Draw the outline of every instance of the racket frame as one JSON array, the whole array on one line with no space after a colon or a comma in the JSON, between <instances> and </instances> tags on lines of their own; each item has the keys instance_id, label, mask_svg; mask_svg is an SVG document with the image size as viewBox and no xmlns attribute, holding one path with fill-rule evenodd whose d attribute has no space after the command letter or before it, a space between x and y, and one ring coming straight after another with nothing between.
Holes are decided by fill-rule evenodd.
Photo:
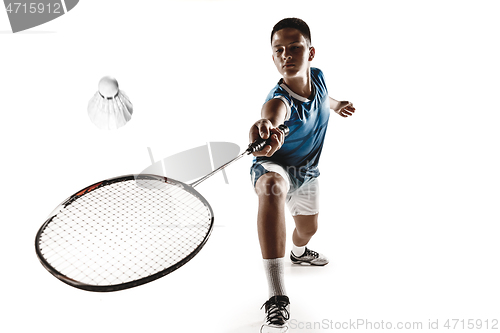
<instances>
[{"instance_id":1,"label":"racket frame","mask_svg":"<svg viewBox=\"0 0 500 333\"><path fill-rule=\"evenodd\" d=\"M38 259L47 271L61 281L73 287L87 291L102 292L107 292L123 290L145 284L160 278L176 270L184 265L192 259L203 248L212 232L214 223L214 216L212 208L206 199L190 185L181 182L170 178L151 174L131 174L112 178L92 184L77 192L62 202L50 215L37 232L35 240L35 248ZM209 229L204 238L197 248L184 258L178 262L167 268L151 275L136 280L113 285L92 285L83 283L70 278L66 276L53 267L44 257L40 248L40 238L44 231L61 209L66 207L79 198L96 189L111 184L130 180L156 180L171 184L171 185L178 186L196 197L208 208L211 217Z\"/></svg>"}]
</instances>

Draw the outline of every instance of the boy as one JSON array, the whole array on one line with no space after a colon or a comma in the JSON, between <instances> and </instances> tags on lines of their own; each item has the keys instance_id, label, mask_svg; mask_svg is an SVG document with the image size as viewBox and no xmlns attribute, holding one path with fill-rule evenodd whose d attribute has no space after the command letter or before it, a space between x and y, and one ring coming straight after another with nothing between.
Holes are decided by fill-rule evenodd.
<instances>
[{"instance_id":1,"label":"boy","mask_svg":"<svg viewBox=\"0 0 500 333\"><path fill-rule=\"evenodd\" d=\"M250 143L259 138L272 140L261 152L254 153L255 157L251 170L252 181L259 199L257 223L259 240L269 287L269 299L265 304L266 318L260 332L284 332L288 329L289 309L289 302L283 282L286 231L284 209L286 203L294 219L296 227L292 235L293 247L290 256L292 262L296 264L325 265L329 262L326 257L305 247L317 229L318 207L318 163L322 148L331 109L343 117L351 116L355 110L350 102L339 102L329 97L322 73L319 69L309 67L315 55L315 49L311 45L310 29L304 21L294 18L282 19L275 25L271 34L271 41L274 63L283 77L275 87L271 90L261 111L261 118L250 128ZM289 135L285 138L278 126L283 123L289 127Z\"/></svg>"}]
</instances>

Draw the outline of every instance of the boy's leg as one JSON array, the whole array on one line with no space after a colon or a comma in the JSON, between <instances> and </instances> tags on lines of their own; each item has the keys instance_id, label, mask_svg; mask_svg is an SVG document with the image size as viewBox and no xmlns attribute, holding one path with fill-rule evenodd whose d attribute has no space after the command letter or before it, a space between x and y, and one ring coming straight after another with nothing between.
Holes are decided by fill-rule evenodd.
<instances>
[{"instance_id":1,"label":"boy's leg","mask_svg":"<svg viewBox=\"0 0 500 333\"><path fill-rule=\"evenodd\" d=\"M292 237L293 245L292 252L290 256L292 262L296 264L307 264L321 266L328 264L328 259L324 256L306 247L312 237L316 233L318 226L319 198L319 183L317 177L307 181L297 190L291 195L288 204L296 225Z\"/></svg>"},{"instance_id":2,"label":"boy's leg","mask_svg":"<svg viewBox=\"0 0 500 333\"><path fill-rule=\"evenodd\" d=\"M285 208L286 195L288 190L286 181L278 174L274 172L270 172L261 176L256 183L255 188L259 199L257 223L259 240L263 259L283 258L285 254L286 231L284 206Z\"/></svg>"},{"instance_id":3,"label":"boy's leg","mask_svg":"<svg viewBox=\"0 0 500 333\"><path fill-rule=\"evenodd\" d=\"M312 237L316 233L318 226L318 214L313 215L298 215L294 216L296 227L294 230L292 238L293 244L292 252L290 256L293 263L300 264L304 263L312 265L321 266L328 264L328 259L319 253L311 250L306 247Z\"/></svg>"},{"instance_id":4,"label":"boy's leg","mask_svg":"<svg viewBox=\"0 0 500 333\"><path fill-rule=\"evenodd\" d=\"M290 255L292 263L299 264L306 264L318 266L324 266L330 261L323 255L310 249L306 246L314 234L316 233L318 225L317 221L318 217L318 213L314 215L298 215L294 216L296 227L294 230L292 239L293 243L292 251Z\"/></svg>"},{"instance_id":5,"label":"boy's leg","mask_svg":"<svg viewBox=\"0 0 500 333\"><path fill-rule=\"evenodd\" d=\"M302 247L307 245L312 237L316 233L318 226L318 214L313 215L299 215L293 216L295 223L296 227L293 233L292 238L293 244L298 247Z\"/></svg>"},{"instance_id":6,"label":"boy's leg","mask_svg":"<svg viewBox=\"0 0 500 333\"><path fill-rule=\"evenodd\" d=\"M284 283L284 261L285 251L286 229L284 211L285 203L289 185L279 173L269 172L260 177L256 182L255 187L259 200L257 221L259 241L269 288L269 300L264 303L266 315L263 325L261 327L261 332L285 332L288 327L287 323L289 319L289 300L286 294Z\"/></svg>"}]
</instances>

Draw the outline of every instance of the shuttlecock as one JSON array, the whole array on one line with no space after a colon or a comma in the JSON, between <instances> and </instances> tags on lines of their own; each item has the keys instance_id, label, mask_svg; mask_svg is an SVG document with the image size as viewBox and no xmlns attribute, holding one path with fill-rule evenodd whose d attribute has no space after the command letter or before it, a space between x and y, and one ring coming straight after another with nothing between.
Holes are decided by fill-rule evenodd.
<instances>
[{"instance_id":1,"label":"shuttlecock","mask_svg":"<svg viewBox=\"0 0 500 333\"><path fill-rule=\"evenodd\" d=\"M88 114L90 119L98 128L111 130L119 128L123 126L131 119L133 111L133 106L129 99L124 92L119 90L118 82L115 78L107 76L99 80L98 91L89 102L88 107Z\"/></svg>"}]
</instances>

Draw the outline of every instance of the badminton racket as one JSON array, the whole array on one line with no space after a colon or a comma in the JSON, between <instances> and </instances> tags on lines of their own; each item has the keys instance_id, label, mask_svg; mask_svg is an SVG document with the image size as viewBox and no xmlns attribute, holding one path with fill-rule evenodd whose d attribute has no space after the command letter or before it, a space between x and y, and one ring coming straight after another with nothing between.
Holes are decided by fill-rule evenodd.
<instances>
[{"instance_id":1,"label":"badminton racket","mask_svg":"<svg viewBox=\"0 0 500 333\"><path fill-rule=\"evenodd\" d=\"M209 203L194 187L213 175L244 156L263 149L270 141L261 139L250 144L244 152L195 182L188 184L162 176L147 174L132 174L109 179L92 184L77 192L62 202L50 215L37 232L35 242L36 253L42 265L54 276L68 285L88 291L105 292L116 291L134 287L153 281L174 271L188 262L200 251L207 241L212 231L214 223L214 215ZM287 136L288 128L284 125L279 125L280 130Z\"/></svg>"}]
</instances>

